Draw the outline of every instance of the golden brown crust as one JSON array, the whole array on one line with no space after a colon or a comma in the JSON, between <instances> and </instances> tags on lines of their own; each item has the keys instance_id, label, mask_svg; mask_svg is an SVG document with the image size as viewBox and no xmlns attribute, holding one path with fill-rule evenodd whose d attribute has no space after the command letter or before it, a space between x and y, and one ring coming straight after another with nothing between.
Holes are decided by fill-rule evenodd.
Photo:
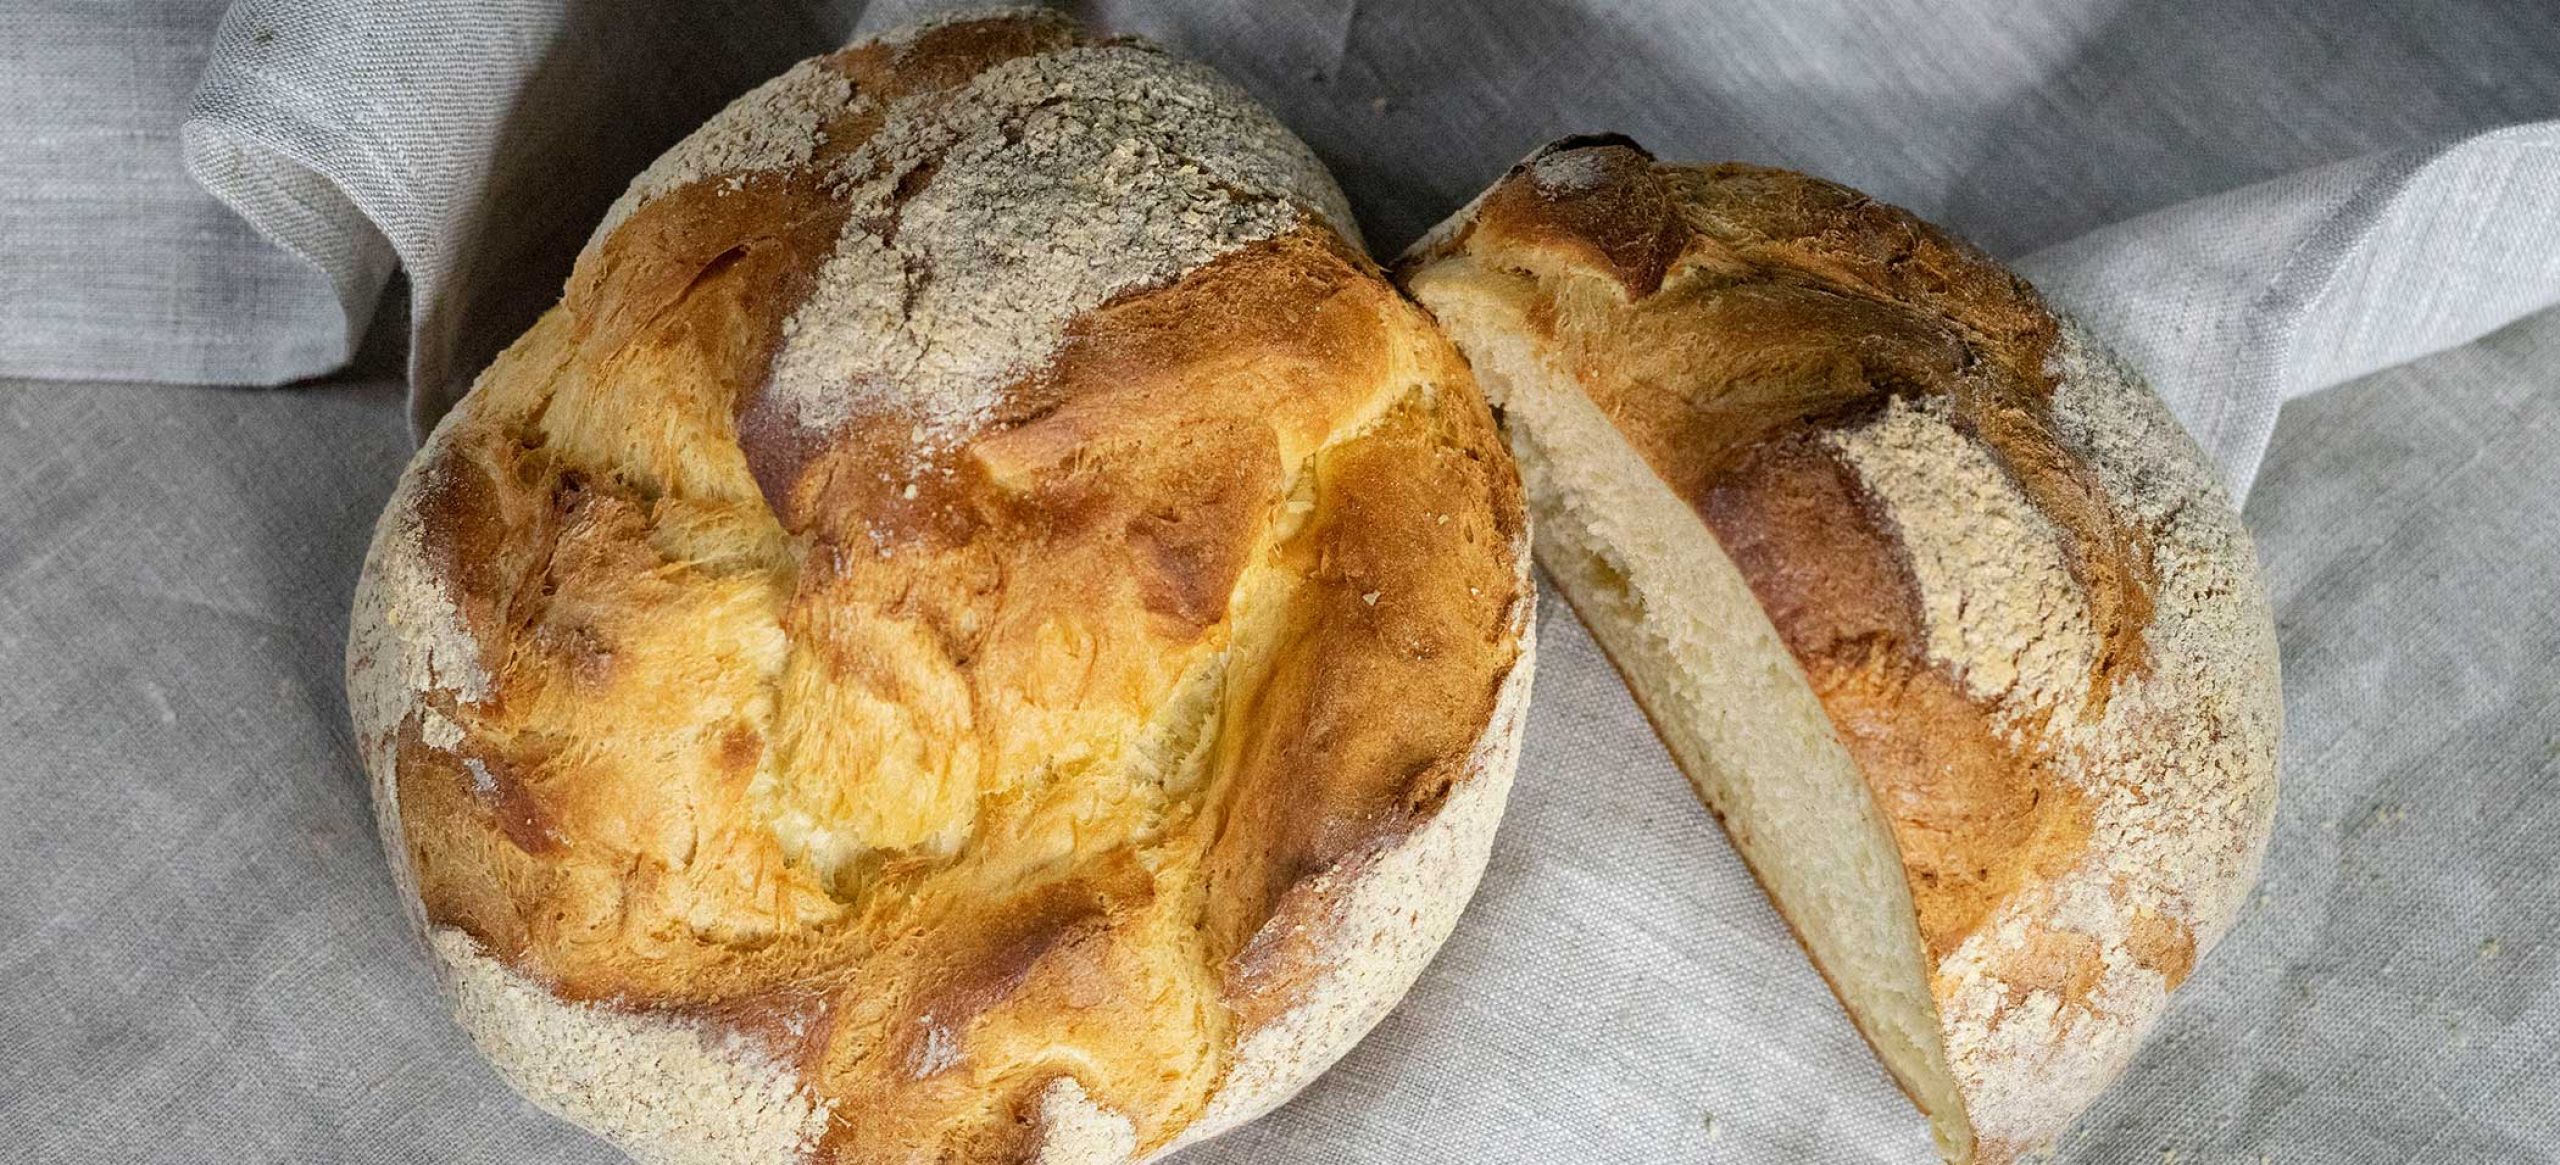
<instances>
[{"instance_id":1,"label":"golden brown crust","mask_svg":"<svg viewBox=\"0 0 2560 1165\"><path fill-rule=\"evenodd\" d=\"M583 257L563 302L494 365L414 466L377 543L350 653L354 704L428 923L503 972L455 962L492 1024L537 994L685 1032L787 1073L823 1120L807 1147L818 1159L1000 1161L1044 1153L1152 1154L1212 1112L1269 1105L1306 1075L1251 1067L1253 1096L1225 1096L1247 1044L1309 1008L1391 1001L1420 965L1407 951L1362 979L1332 930L1372 926L1365 870L1402 870L1400 917L1437 940L1474 882L1508 768L1528 609L1522 500L1488 412L1447 344L1322 217L1339 196L1288 184L1305 151L1275 128L1189 165L1225 186L1189 208L1236 229L1170 246L1167 277L1070 306L1044 357L989 384L984 408L921 438L941 403L847 384L853 407L819 412L775 371L803 344L868 359L853 324L809 314L849 252L991 206L935 184L1002 180L997 118L1030 135L1131 83L1204 107L1233 99L1143 48L1085 43L1069 23L1043 16L952 22L816 62L849 83L819 142L774 166L646 185ZM378 673L433 631L397 613L443 608L481 683ZM1100 232L1155 194L1049 189L1069 214L1101 197ZM617 1124L576 1099L536 1097L652 1154L653 1126ZM1319 1069L1376 1014L1282 1060ZM932 136L946 107L991 126L985 143ZM572 1090L591 1075L505 1065L514 1079ZM1075 94L1060 113L1003 104L1044 85ZM1004 274L923 270L925 281Z\"/></svg>"},{"instance_id":2,"label":"golden brown crust","mask_svg":"<svg viewBox=\"0 0 2560 1165\"><path fill-rule=\"evenodd\" d=\"M2023 881L2071 864L2088 835L2075 792L2035 751L2002 739L1997 701L1972 694L1929 649L1919 593L1888 524L1825 434L1862 424L1894 397L1940 397L1952 408L1952 424L1983 445L2061 532L2107 648L2089 661L2085 687L2098 710L2118 675L2138 668L2148 611L2147 550L2096 498L2090 475L2054 436L2047 364L2055 326L2030 289L1978 253L1897 210L1818 179L1742 165L1666 167L1623 139L1567 139L1527 160L1483 199L1459 245L1480 261L1540 275L1574 265L1605 270L1616 285L1557 284L1533 315L1591 397L1736 558L1894 819L1933 958L1955 949Z\"/></svg>"},{"instance_id":3,"label":"golden brown crust","mask_svg":"<svg viewBox=\"0 0 2560 1165\"><path fill-rule=\"evenodd\" d=\"M1949 1058L1989 1161L2047 1140L2114 1071L2235 904L2264 839L2273 776L2274 662L2248 548L2202 461L2142 388L2048 311L2029 287L1979 253L1902 211L1807 176L1743 165L1667 166L1622 137L1567 139L1532 156L1398 263L1400 278L1441 280L1450 295L1501 303L1556 379L1588 399L1741 571L1892 825L1936 981Z\"/></svg>"},{"instance_id":4,"label":"golden brown crust","mask_svg":"<svg viewBox=\"0 0 2560 1165\"><path fill-rule=\"evenodd\" d=\"M1891 527L1849 469L1805 433L1760 446L1730 482L1709 488L1696 507L1745 576L1820 697L1840 738L1892 820L1932 964L1954 949L2026 882L2052 876L2076 860L2090 839L2085 797L2030 749L2022 749L1997 729L1997 709L1967 691L1944 662L1930 658L1918 587Z\"/></svg>"}]
</instances>

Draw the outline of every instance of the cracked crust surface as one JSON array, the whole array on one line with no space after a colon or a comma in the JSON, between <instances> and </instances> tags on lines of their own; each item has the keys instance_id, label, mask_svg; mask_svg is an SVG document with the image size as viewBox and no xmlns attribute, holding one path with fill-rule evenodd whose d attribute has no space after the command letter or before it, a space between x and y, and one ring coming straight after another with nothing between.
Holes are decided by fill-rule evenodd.
<instances>
[{"instance_id":1,"label":"cracked crust surface","mask_svg":"<svg viewBox=\"0 0 2560 1165\"><path fill-rule=\"evenodd\" d=\"M940 21L803 64L650 169L582 257L562 303L499 359L410 465L368 556L348 651L351 703L387 841L475 1038L519 1090L647 1160L1116 1161L1154 1156L1275 1106L1365 1033L1421 971L1475 886L1511 775L1531 661L1525 518L1513 470L1461 360L1340 231L1340 199L1306 150L1223 81L1138 44L1089 42L1063 17L1033 12Z\"/></svg>"},{"instance_id":2,"label":"cracked crust surface","mask_svg":"<svg viewBox=\"0 0 2560 1165\"><path fill-rule=\"evenodd\" d=\"M1625 139L1592 137L1543 149L1419 244L1398 269L1427 305L1497 304L1543 372L1605 417L1612 445L1687 508L1747 582L1887 821L1907 879L1950 1074L1965 1109L1950 1151L2003 1161L2047 1144L2126 1063L2166 1000L2239 906L2269 833L2279 712L2272 627L2247 538L2201 454L2140 382L1988 258L1905 213L1819 179L1746 165L1664 165ZM1660 613L1578 600L1577 608L1643 624Z\"/></svg>"}]
</instances>

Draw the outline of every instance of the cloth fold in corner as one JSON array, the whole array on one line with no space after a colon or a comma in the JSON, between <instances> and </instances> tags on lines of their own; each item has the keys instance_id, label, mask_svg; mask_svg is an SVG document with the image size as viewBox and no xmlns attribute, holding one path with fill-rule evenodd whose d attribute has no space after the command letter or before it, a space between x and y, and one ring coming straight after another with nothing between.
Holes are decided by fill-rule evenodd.
<instances>
[{"instance_id":1,"label":"cloth fold in corner","mask_svg":"<svg viewBox=\"0 0 2560 1165\"><path fill-rule=\"evenodd\" d=\"M2282 402L2479 338L2560 300L2560 120L2493 129L2444 146L2395 151L2327 166L2190 202L2098 230L2025 258L2020 267L2047 295L2089 321L2103 339L2143 370L2222 469L2236 497L2247 495Z\"/></svg>"},{"instance_id":2,"label":"cloth fold in corner","mask_svg":"<svg viewBox=\"0 0 2560 1165\"><path fill-rule=\"evenodd\" d=\"M282 250L322 272L339 308L303 345L343 353L396 258L412 282L411 415L421 430L450 406L489 358L552 301L583 236L630 175L729 98L798 58L841 43L853 12L829 4L742 0L682 11L605 6L600 0L356 7L319 0L240 0L225 17L183 135L191 173ZM2003 36L2048 55L2073 32L2070 8L2042 31L1889 9L1853 43L1798 57L1781 87L1762 74L1788 37L1835 38L1850 29L1836 13L1740 23L1702 39L1669 25L1649 47L1680 69L1556 82L1578 59L1669 15L1670 8L1485 18L1462 28L1417 5L1367 4L1285 17L1233 2L1175 8L1126 2L1094 6L1106 30L1150 33L1237 76L1333 160L1363 219L1395 225L1429 221L1455 207L1452 182L1488 180L1549 126L1629 128L1667 157L1751 156L1779 131L1758 123L1761 107L1798 110L1805 139L1760 158L1850 178L1877 152L1910 155L1911 188L1873 191L1998 240L2003 213L1956 169L1981 148L1968 133L1894 126L1912 101L1993 123L2021 85L2053 85L2051 66L2022 61L2015 71L1931 72L1932 54L1964 48L1981 57ZM2098 228L2021 260L2028 275L2136 363L2245 496L2283 400L2474 338L2560 299L2560 122L2497 125L2500 112L2560 108L2560 80L2475 111L2475 131L2444 145L2405 145L2376 130L2332 129L2330 145L2354 157L2271 179L2214 187L2211 169L2190 178L2190 200ZM1661 88L1694 86L1705 109L1741 80L1770 91L1726 126L1683 122ZM1529 98L1546 103L1517 140L1465 121ZM2265 0L2270 41L2312 35L2293 3ZM869 30L949 5L886 0L859 13ZM2313 75L2265 75L2263 106L2307 98ZM2127 115L2175 121L2180 99L2164 92ZM1433 117L1451 125L1411 152L1393 142ZM2046 191L2042 198L2107 206L2107 190ZM1398 76L1372 62L1418 53L1429 67ZM2082 36L2117 34L2093 1ZM2106 160L2031 161L2086 176ZM2074 214L2037 204L2039 220L2072 222ZM2444 29L2412 26L2413 42Z\"/></svg>"},{"instance_id":3,"label":"cloth fold in corner","mask_svg":"<svg viewBox=\"0 0 2560 1165\"><path fill-rule=\"evenodd\" d=\"M739 92L838 40L843 22L821 6L776 0L637 6L602 0L519 0L503 4L445 2L377 5L308 0L237 0L223 19L183 128L186 163L196 179L279 248L318 269L349 323L337 342L350 353L396 258L411 286L410 378L412 425L421 433L457 399L486 362L553 301L587 232L632 175Z\"/></svg>"},{"instance_id":4,"label":"cloth fold in corner","mask_svg":"<svg viewBox=\"0 0 2560 1165\"><path fill-rule=\"evenodd\" d=\"M2549 874L2560 846L2560 628L2547 581L2560 545L2560 312L2560 46L2546 0L2343 6L2307 0L1713 0L1302 0L1077 0L1099 29L1147 35L1236 79L1308 140L1340 178L1374 245L1389 254L1550 137L1617 129L1671 159L1762 161L1840 179L1985 243L2139 364L2240 490L2265 477L2248 510L2278 611L2290 721L2277 834L2260 891L2229 938L2203 958L2135 1067L2062 1146L2060 1160L2540 1161L2560 1146L2560 894ZM395 268L411 283L407 415L426 425L556 296L580 243L628 178L730 98L802 58L935 4L815 0L32 0L0 10L0 455L0 1007L0 1122L43 1160L615 1161L617 1153L510 1094L446 1019L377 847L340 690L348 596L383 496L409 455L395 374L285 396L24 381L23 376L273 385L339 365ZM1179 1158L1188 1165L1283 1161L1737 1161L1876 1165L1929 1159L1927 1138L1577 623L1550 599L1521 773L1480 892L1429 972L1374 1033L1288 1107Z\"/></svg>"}]
</instances>

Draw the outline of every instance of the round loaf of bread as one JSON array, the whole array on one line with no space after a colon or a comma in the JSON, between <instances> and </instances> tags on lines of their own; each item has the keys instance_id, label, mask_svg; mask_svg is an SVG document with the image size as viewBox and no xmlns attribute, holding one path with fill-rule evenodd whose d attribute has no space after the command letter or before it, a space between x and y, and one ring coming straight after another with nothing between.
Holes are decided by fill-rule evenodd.
<instances>
[{"instance_id":1,"label":"round loaf of bread","mask_svg":"<svg viewBox=\"0 0 2560 1165\"><path fill-rule=\"evenodd\" d=\"M1214 1134L1275 1106L1351 1046L1408 988L1474 890L1512 774L1532 662L1525 514L1514 470L1462 360L1359 250L1339 194L1309 151L1231 85L1139 43L1089 41L1064 17L1030 12L942 20L804 63L738 101L640 176L580 258L562 302L496 361L418 453L381 522L359 588L348 651L350 704L389 853L471 1035L516 1089L648 1162L1124 1162Z\"/></svg>"},{"instance_id":2,"label":"round loaf of bread","mask_svg":"<svg viewBox=\"0 0 2560 1165\"><path fill-rule=\"evenodd\" d=\"M1908 214L1827 182L1758 167L1664 165L1625 139L1591 137L1543 149L1415 247L1398 271L1470 359L1519 460L1536 518L1538 557L1605 650L1885 1064L1924 1110L1950 1159L2004 1162L2048 1144L2122 1069L2196 959L2228 925L2253 879L2271 826L2280 709L2274 632L2249 543L2207 460L2148 390L2012 274Z\"/></svg>"}]
</instances>

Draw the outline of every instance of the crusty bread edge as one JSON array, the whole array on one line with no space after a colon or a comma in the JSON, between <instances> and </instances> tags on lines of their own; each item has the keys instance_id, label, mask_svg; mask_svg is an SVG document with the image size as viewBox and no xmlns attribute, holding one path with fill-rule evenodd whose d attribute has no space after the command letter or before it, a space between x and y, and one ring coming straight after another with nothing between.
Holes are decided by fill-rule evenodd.
<instances>
[{"instance_id":1,"label":"crusty bread edge","mask_svg":"<svg viewBox=\"0 0 2560 1165\"><path fill-rule=\"evenodd\" d=\"M473 640L443 590L432 584L436 574L424 556L417 508L430 463L440 459L457 422L449 413L410 459L378 519L353 596L344 676L358 756L369 776L379 834L398 897L413 926L423 932L426 922L396 797L396 765L401 736L415 716L421 740L432 747L459 744L460 728L417 700L420 692L440 688L463 700L486 692L487 681Z\"/></svg>"},{"instance_id":2,"label":"crusty bread edge","mask_svg":"<svg viewBox=\"0 0 2560 1165\"><path fill-rule=\"evenodd\" d=\"M2076 451L2098 470L2107 502L2148 525L2181 525L2174 545L2164 547L2163 574L2189 569L2216 577L2186 609L2161 611L2173 631L2200 622L2230 629L2226 683L2169 693L2169 700L2199 701L2239 709L2228 717L2245 737L2208 758L2231 784L2201 789L2217 816L2207 836L2181 838L2190 854L2225 846L2243 855L2228 875L2169 898L2151 896L2133 904L2188 919L2198 960L2226 932L2256 877L2272 828L2281 709L2278 652L2262 574L2245 530L2203 451L2135 372L2097 342L2076 320L2048 306L2061 332L2052 363L2057 413ZM1964 1093L1961 1121L1974 1146L1952 1159L1998 1165L2048 1147L2127 1065L2166 1008L2166 989L2124 1015L2086 1017L2055 1045L2080 1050L2080 1064L2020 1059L1969 1072L1958 1049L1983 1046L2006 1018L2006 1008L1985 1016L1953 1016L1949 1006L1961 992L2008 994L2009 985L1995 976L1970 973L1937 999L1949 1070ZM1419 238L1396 265L1400 271L1457 257L1496 183ZM1987 1128L1978 1128L1976 1106L1993 1093L2003 1097ZM1558 576L1558 591L1580 617L1584 609L1568 581ZM1624 678L1625 667L1603 644L1603 652ZM2107 941L2118 947L2124 938L2120 928Z\"/></svg>"},{"instance_id":3,"label":"crusty bread edge","mask_svg":"<svg viewBox=\"0 0 2560 1165\"><path fill-rule=\"evenodd\" d=\"M427 924L399 810L397 762L404 734L443 717L418 696L438 689L462 698L485 683L469 632L439 590L419 537L418 501L452 434L474 411L468 398L438 425L402 475L380 520L354 598L346 673L351 716L374 798L377 826L397 895L428 948L457 1021L508 1084L537 1107L597 1134L637 1160L655 1165L702 1165L739 1159L800 1161L826 1127L827 1108L795 1075L748 1041L714 1034L690 1022L558 998L534 979L496 959L460 930ZM1237 1037L1229 1070L1201 1116L1149 1160L1237 1128L1283 1104L1344 1055L1400 1001L1449 935L1481 879L1517 767L1535 666L1535 590L1526 529L1514 549L1515 597L1505 623L1518 648L1460 780L1434 815L1391 845L1318 874L1303 890L1332 936L1323 946L1331 964L1295 1007ZM1098 1106L1082 1089L1053 1087L1041 1097L1041 1163L1071 1165L1127 1161L1136 1141L1128 1118ZM1271 927L1308 925L1302 909L1274 917ZM432 747L432 726L416 729Z\"/></svg>"},{"instance_id":4,"label":"crusty bread edge","mask_svg":"<svg viewBox=\"0 0 2560 1165\"><path fill-rule=\"evenodd\" d=\"M1725 811L1708 792L1712 784L1665 725L1653 695L1640 683L1598 608L1582 590L1584 579L1574 564L1582 552L1565 541L1570 523L1562 519L1540 520L1534 496L1531 514L1538 533L1537 550L1555 592L1592 633L1591 638L1624 685L1636 707L1720 829L1726 831ZM1839 1004L1852 1029L1867 1043L1887 1078L1922 1112L1931 1115L1931 1131L1953 1155L1963 1152L1972 1140L1952 1078L1945 1075L1945 1059L1932 1013L1926 1031L1913 1033L1923 1046L1918 1049L1946 1082L1946 1093L1934 1107L1923 1095L1922 1087L1898 1072L1867 1011L1855 1005L1832 967L1810 956L1807 960ZM1483 359L1491 353L1474 353L1480 383L1506 380L1512 385L1502 414L1505 441L1523 468L1524 484L1540 479L1532 467L1546 465L1549 477L1559 471L1531 437L1522 416L1535 411L1522 394L1579 393L1536 344L1523 345L1543 388L1524 384L1517 368L1507 377L1498 377ZM1511 313L1519 306L1506 294L1480 285L1487 276L1470 256L1450 253L1407 272L1408 288L1437 311L1482 298L1505 304L1499 311ZM1735 841L1733 849L1796 944L1809 953L1814 949L1798 916L1772 889L1773 882L1752 848ZM1713 538L1687 506L1654 478L1631 446L1622 449L1631 473L1653 485L1703 539ZM1895 889L1899 890L1900 857L1896 840L1878 817L1873 840L1897 872ZM1914 1002L1926 1001L1925 954L1916 929L1909 936L1914 979L1923 983ZM1806 684L1793 658L1782 654L1775 664L1780 670L1797 674L1797 684ZM1773 627L1766 632L1769 649L1783 653ZM1455 234L1456 228L1445 222L1434 234ZM1464 290L1441 281L1453 278ZM1446 324L1454 339L1460 329ZM1625 444L1613 431L1608 439Z\"/></svg>"},{"instance_id":5,"label":"crusty bread edge","mask_svg":"<svg viewBox=\"0 0 2560 1165\"><path fill-rule=\"evenodd\" d=\"M1526 724L1536 657L1536 593L1526 529L1514 552L1516 597L1506 621L1519 652L1499 686L1491 714L1470 753L1466 778L1456 784L1433 817L1381 852L1325 871L1306 886L1332 936L1323 947L1331 966L1305 990L1301 1003L1255 1029L1239 1033L1226 1077L1200 1118L1150 1161L1232 1130L1279 1107L1345 1055L1399 1003L1447 939L1480 883L1515 775ZM1284 911L1266 926L1306 926L1304 914Z\"/></svg>"},{"instance_id":6,"label":"crusty bread edge","mask_svg":"<svg viewBox=\"0 0 2560 1165\"><path fill-rule=\"evenodd\" d=\"M685 1021L599 1004L569 1002L493 956L460 930L428 925L398 803L398 760L405 743L458 747L461 730L421 697L437 691L463 704L487 692L474 641L441 587L421 542L418 503L455 430L473 411L467 399L444 418L408 465L378 523L353 604L345 679L361 757L370 777L378 828L398 899L428 946L457 1019L506 1081L539 1107L591 1130L643 1162L799 1159L825 1127L825 1108L794 1075L750 1044ZM1238 1060L1209 1110L1221 1130L1274 1107L1340 1056L1397 1001L1444 938L1481 874L1515 763L1533 652L1527 547L1516 548L1522 587L1512 622L1522 644L1469 770L1436 814L1391 846L1320 874L1304 896L1329 909L1342 957L1298 1007L1239 1039ZM1040 1161L1125 1161L1136 1149L1130 1122L1063 1079L1040 1096ZM1291 136L1303 162L1286 190L1302 211L1358 245L1358 228L1337 185L1313 154ZM1065 19L1048 9L1007 7L942 15L889 36L979 17ZM636 187L595 232L599 241L642 199ZM1258 110L1232 80L1206 74L1224 92Z\"/></svg>"},{"instance_id":7,"label":"crusty bread edge","mask_svg":"<svg viewBox=\"0 0 2560 1165\"><path fill-rule=\"evenodd\" d=\"M688 1022L558 998L533 979L496 959L460 929L428 925L408 849L398 795L398 760L404 739L414 733L423 747L458 746L461 733L419 696L435 690L465 701L488 683L469 633L443 593L420 540L418 502L452 435L472 411L468 399L438 425L404 471L376 528L353 602L346 672L350 714L373 799L377 828L397 897L427 949L456 1020L506 1082L534 1105L600 1136L636 1160L656 1165L715 1165L736 1160L801 1161L826 1124L826 1108L789 1070L743 1039L719 1038Z\"/></svg>"},{"instance_id":8,"label":"crusty bread edge","mask_svg":"<svg viewBox=\"0 0 2560 1165\"><path fill-rule=\"evenodd\" d=\"M2164 700L2172 707L2215 709L2221 730L2188 769L2171 766L2137 791L2109 788L2100 799L2101 830L2109 811L2164 800L2196 811L2170 831L2134 838L2052 881L2077 883L2092 895L2116 880L2117 866L2144 858L2199 863L2200 875L2164 892L2141 878L2125 879L2117 900L2124 918L2144 909L2182 920L2189 927L2194 961L2200 962L2233 924L2258 876L2273 829L2282 724L2280 655L2272 612L2253 544L2209 457L2141 377L2068 313L2048 307L2059 328L2049 371L2056 381L2055 416L2067 440L2093 469L2109 504L2152 531L2161 595L2148 631L2154 670L2117 694L2118 702ZM2050 1022L2039 1012L2021 1016L2002 1004L2014 987L1977 966L1956 977L1938 999L1950 1056L1980 1138L1977 1163L2001 1165L2048 1149L2128 1066L2167 1009L2173 989L2163 981L2119 1013L2080 1016L2053 1045L2075 1050L2075 1063L2031 1055L1987 1058L2014 1034ZM2097 936L2113 958L2123 955L2130 930L2121 924ZM2141 841L2170 838L2168 855L2135 853Z\"/></svg>"}]
</instances>

